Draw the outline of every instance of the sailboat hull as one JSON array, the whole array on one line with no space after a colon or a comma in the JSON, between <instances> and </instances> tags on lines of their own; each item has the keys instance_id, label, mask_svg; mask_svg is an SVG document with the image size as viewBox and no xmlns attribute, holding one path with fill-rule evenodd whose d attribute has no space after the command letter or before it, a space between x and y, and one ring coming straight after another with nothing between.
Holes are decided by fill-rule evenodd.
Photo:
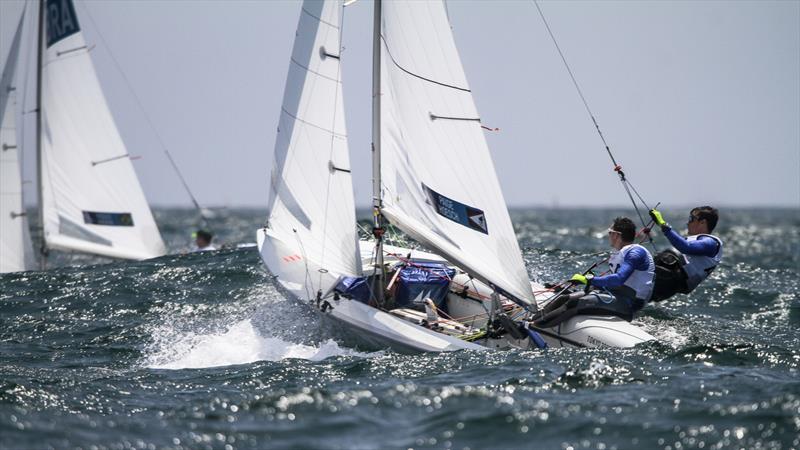
<instances>
[{"instance_id":1,"label":"sailboat hull","mask_svg":"<svg viewBox=\"0 0 800 450\"><path fill-rule=\"evenodd\" d=\"M453 337L438 333L394 316L358 301L342 298L337 301L330 301L327 314L332 318L348 326L361 335L361 339L381 347L388 347L401 352L442 352L460 350L485 350L485 347Z\"/></svg>"},{"instance_id":2,"label":"sailboat hull","mask_svg":"<svg viewBox=\"0 0 800 450\"><path fill-rule=\"evenodd\" d=\"M460 350L483 350L489 348L528 348L533 345L529 339L513 339L510 335L494 339L483 338L472 342L435 331L403 318L358 301L330 295L339 278L351 274L336 274L322 269L313 261L305 259L300 251L287 239L264 228L257 231L257 242L261 258L283 288L303 303L314 305L325 316L344 326L351 336L373 348L389 348L404 353L425 352L442 352ZM549 347L629 347L654 339L651 335L634 325L616 317L578 316L564 322L557 327L540 330L540 334ZM485 326L487 307L484 303L492 291L485 285L460 274L454 278L447 300L450 315L476 330ZM405 248L386 246L387 254L405 255L412 254L418 258L445 261L437 255ZM362 241L362 258L365 263L369 263L371 243ZM468 282L467 296L458 294Z\"/></svg>"},{"instance_id":3,"label":"sailboat hull","mask_svg":"<svg viewBox=\"0 0 800 450\"><path fill-rule=\"evenodd\" d=\"M313 304L318 291L326 297L318 306L322 314L345 325L355 338L375 348L390 348L402 352L438 352L468 349L481 350L485 347L438 333L384 312L371 306L342 297L335 300L326 295L331 291L341 275L323 270L313 261L304 258L301 252L282 238L265 228L257 230L257 240L260 256L271 273L276 276L279 284L297 299L305 303ZM309 289L310 284L305 282L309 277L313 277L313 283L317 289Z\"/></svg>"},{"instance_id":4,"label":"sailboat hull","mask_svg":"<svg viewBox=\"0 0 800 450\"><path fill-rule=\"evenodd\" d=\"M644 342L654 340L654 337L637 326L618 317L610 316L601 316L581 315L570 318L554 328L538 329L539 333L550 347L615 347L622 348L631 347ZM472 280L465 274L458 274L452 283L455 287L448 296L448 309L453 317L466 318L475 318L466 323L476 327L484 327L486 322L486 313L492 292L491 288L476 280ZM552 293L539 284L531 283L532 290L539 293L536 297L537 302L541 307L550 299Z\"/></svg>"}]
</instances>

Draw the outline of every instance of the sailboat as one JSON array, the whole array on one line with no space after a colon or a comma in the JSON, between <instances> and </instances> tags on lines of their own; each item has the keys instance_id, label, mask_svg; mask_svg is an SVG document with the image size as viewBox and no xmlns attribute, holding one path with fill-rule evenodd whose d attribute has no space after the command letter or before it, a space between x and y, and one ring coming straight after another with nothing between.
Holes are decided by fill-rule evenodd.
<instances>
[{"instance_id":1,"label":"sailboat","mask_svg":"<svg viewBox=\"0 0 800 450\"><path fill-rule=\"evenodd\" d=\"M24 14L23 14L13 38L0 83L0 273L24 271L33 269L35 265L26 212L24 208L21 169L21 155L17 140L16 113L16 100L15 75L20 46Z\"/></svg>"},{"instance_id":2,"label":"sailboat","mask_svg":"<svg viewBox=\"0 0 800 450\"><path fill-rule=\"evenodd\" d=\"M111 114L97 78L90 55L91 48L86 45L72 0L40 0L37 34L37 131L36 136L39 214L43 229L40 247L42 267L44 267L49 250L73 251L114 258L140 260L165 254L165 246L138 180L128 153Z\"/></svg>"},{"instance_id":3,"label":"sailboat","mask_svg":"<svg viewBox=\"0 0 800 450\"><path fill-rule=\"evenodd\" d=\"M539 305L553 294L529 280L471 93L457 51L444 4L440 1L410 2L374 2L373 71L373 241L359 241L354 216L352 184L342 103L340 11L336 2L303 1L285 90L271 176L268 221L256 234L260 253L265 265L289 293L313 305L366 342L403 351L449 351L463 349L560 346L630 346L653 339L641 329L617 317L579 316L544 330L530 325ZM432 251L421 251L387 245L382 241L386 220Z\"/></svg>"}]
</instances>

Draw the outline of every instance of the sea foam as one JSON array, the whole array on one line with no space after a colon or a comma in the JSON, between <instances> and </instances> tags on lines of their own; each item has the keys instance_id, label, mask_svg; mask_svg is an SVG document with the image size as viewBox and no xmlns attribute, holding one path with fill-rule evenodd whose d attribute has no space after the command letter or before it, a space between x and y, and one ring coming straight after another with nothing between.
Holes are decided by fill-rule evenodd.
<instances>
[{"instance_id":1,"label":"sea foam","mask_svg":"<svg viewBox=\"0 0 800 450\"><path fill-rule=\"evenodd\" d=\"M275 337L265 337L260 334L249 318L235 324L223 332L206 334L189 332L177 335L169 330L161 330L160 336L156 336L156 343L153 353L148 356L145 366L149 368L162 369L179 369L202 368L252 363L258 361L278 361L289 358L304 359L312 361L319 361L336 356L356 356L365 357L370 355L345 348L341 348L337 343L330 339L315 346L292 343Z\"/></svg>"}]
</instances>

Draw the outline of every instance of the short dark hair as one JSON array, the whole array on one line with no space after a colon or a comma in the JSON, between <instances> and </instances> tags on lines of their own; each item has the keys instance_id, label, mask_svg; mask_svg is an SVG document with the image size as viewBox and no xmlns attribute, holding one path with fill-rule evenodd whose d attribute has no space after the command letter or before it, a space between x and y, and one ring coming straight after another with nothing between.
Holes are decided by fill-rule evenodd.
<instances>
[{"instance_id":1,"label":"short dark hair","mask_svg":"<svg viewBox=\"0 0 800 450\"><path fill-rule=\"evenodd\" d=\"M636 226L630 218L624 217L615 218L612 226L612 230L619 232L623 241L626 242L631 242L634 240L636 233Z\"/></svg>"},{"instance_id":2,"label":"short dark hair","mask_svg":"<svg viewBox=\"0 0 800 450\"><path fill-rule=\"evenodd\" d=\"M200 229L202 230L198 230L195 234L197 238L201 238L209 243L211 243L213 236L210 232Z\"/></svg>"},{"instance_id":3,"label":"short dark hair","mask_svg":"<svg viewBox=\"0 0 800 450\"><path fill-rule=\"evenodd\" d=\"M707 224L708 232L712 232L716 226L718 221L718 210L710 206L700 206L693 208L689 213L701 220L706 220Z\"/></svg>"}]
</instances>

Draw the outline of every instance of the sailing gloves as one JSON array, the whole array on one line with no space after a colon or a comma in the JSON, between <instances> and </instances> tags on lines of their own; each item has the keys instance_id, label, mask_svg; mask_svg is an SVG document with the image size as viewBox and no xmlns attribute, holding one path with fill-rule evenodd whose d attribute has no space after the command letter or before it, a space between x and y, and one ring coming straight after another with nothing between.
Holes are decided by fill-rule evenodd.
<instances>
[{"instance_id":1,"label":"sailing gloves","mask_svg":"<svg viewBox=\"0 0 800 450\"><path fill-rule=\"evenodd\" d=\"M662 215L659 211L655 209L651 209L649 212L650 217L652 218L656 225L657 225L663 228L664 227L668 227L668 226L667 222L663 219Z\"/></svg>"},{"instance_id":2,"label":"sailing gloves","mask_svg":"<svg viewBox=\"0 0 800 450\"><path fill-rule=\"evenodd\" d=\"M575 273L570 280L570 281L582 284L589 286L593 277L594 276L590 274L586 275L580 274Z\"/></svg>"}]
</instances>

